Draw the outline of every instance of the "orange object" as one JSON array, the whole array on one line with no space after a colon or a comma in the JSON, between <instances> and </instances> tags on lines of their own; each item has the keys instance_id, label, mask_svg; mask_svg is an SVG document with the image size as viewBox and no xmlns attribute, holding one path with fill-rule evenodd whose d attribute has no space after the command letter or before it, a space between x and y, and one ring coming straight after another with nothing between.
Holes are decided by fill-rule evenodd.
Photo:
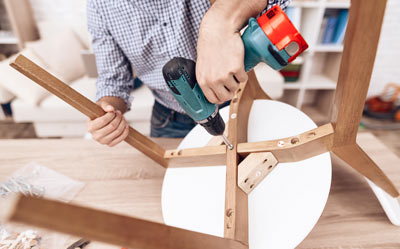
<instances>
[{"instance_id":1,"label":"orange object","mask_svg":"<svg viewBox=\"0 0 400 249\"><path fill-rule=\"evenodd\" d=\"M373 97L366 101L366 103L368 110L375 112L391 112L395 108L395 104L397 100L400 95L400 86L394 83L388 83L385 87L383 91L380 96L377 96ZM390 90L394 88L394 93L393 93L390 98ZM386 97L389 100L385 100Z\"/></svg>"},{"instance_id":2,"label":"orange object","mask_svg":"<svg viewBox=\"0 0 400 249\"><path fill-rule=\"evenodd\" d=\"M297 29L295 27L285 13L278 5L274 5L265 15L260 16L257 20L258 23L264 32L268 37L272 43L276 46L279 51L286 48L289 44L293 42L297 43L298 47L298 51L293 55L289 58L288 62L292 61L301 53L308 48L308 45Z\"/></svg>"}]
</instances>

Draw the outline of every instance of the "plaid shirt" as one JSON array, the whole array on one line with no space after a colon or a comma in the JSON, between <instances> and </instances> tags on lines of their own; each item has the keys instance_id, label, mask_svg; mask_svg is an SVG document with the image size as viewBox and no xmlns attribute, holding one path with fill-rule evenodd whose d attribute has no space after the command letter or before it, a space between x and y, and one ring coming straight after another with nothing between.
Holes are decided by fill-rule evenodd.
<instances>
[{"instance_id":1,"label":"plaid shirt","mask_svg":"<svg viewBox=\"0 0 400 249\"><path fill-rule=\"evenodd\" d=\"M151 89L156 100L165 106L179 112L185 113L169 91L162 75L162 67L172 58L178 56L196 61L196 49L199 27L203 16L210 7L210 0L165 0L161 1L141 0L88 0L87 10L88 28L93 40L93 47L99 74L97 82L97 100L105 96L116 96L124 99L129 109L131 103L130 94L133 84L132 65L134 68L135 74ZM284 9L291 0L268 0L267 10L277 3Z\"/></svg>"}]
</instances>

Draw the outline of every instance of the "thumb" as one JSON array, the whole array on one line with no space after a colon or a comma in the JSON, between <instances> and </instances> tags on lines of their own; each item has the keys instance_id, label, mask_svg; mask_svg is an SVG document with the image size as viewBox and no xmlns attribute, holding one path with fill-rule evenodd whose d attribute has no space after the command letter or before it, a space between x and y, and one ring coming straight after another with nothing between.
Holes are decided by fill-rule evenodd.
<instances>
[{"instance_id":1,"label":"thumb","mask_svg":"<svg viewBox=\"0 0 400 249\"><path fill-rule=\"evenodd\" d=\"M102 109L106 112L111 112L115 111L115 109L112 105L107 102L103 101L105 102L101 102L100 105Z\"/></svg>"}]
</instances>

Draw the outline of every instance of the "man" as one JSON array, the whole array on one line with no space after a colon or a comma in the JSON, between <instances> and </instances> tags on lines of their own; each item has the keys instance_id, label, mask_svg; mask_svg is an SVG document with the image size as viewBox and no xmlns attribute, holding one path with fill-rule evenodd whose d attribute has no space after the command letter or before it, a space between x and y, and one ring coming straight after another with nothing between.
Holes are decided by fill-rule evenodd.
<instances>
[{"instance_id":1,"label":"man","mask_svg":"<svg viewBox=\"0 0 400 249\"><path fill-rule=\"evenodd\" d=\"M99 74L97 85L97 103L107 112L104 116L88 122L87 127L93 138L102 144L113 146L125 139L128 133L128 126L122 114L131 108L129 95L133 85L132 66L135 70L135 74L151 89L155 98L151 121L151 137L184 137L196 124L183 110L169 92L162 75L162 68L172 57L179 56L197 61L196 76L199 84L208 100L213 103L221 104L231 99L240 82L247 82L247 75L244 69L244 47L239 32L241 28L247 24L247 20L278 3L284 9L291 0L218 0L210 7L210 0L166 0L160 1L138 0L88 0L88 27L93 39L93 47L96 57Z\"/></svg>"}]
</instances>

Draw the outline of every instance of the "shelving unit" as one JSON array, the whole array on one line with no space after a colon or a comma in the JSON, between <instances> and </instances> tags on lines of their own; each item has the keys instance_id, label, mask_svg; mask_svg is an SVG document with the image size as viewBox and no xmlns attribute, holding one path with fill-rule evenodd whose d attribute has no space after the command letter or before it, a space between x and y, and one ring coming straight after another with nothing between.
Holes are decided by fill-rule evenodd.
<instances>
[{"instance_id":1,"label":"shelving unit","mask_svg":"<svg viewBox=\"0 0 400 249\"><path fill-rule=\"evenodd\" d=\"M343 45L331 44L318 44L318 38L320 37L321 27L326 9L348 9L350 6L350 0L293 0L289 6L297 8L301 8L300 31L303 36L309 45L309 48L302 56L303 61L300 73L300 77L298 81L285 83L285 89L284 94L281 100L293 105L311 115L317 123L322 123L327 121L330 116L330 110L338 76L342 52L343 50Z\"/></svg>"},{"instance_id":2,"label":"shelving unit","mask_svg":"<svg viewBox=\"0 0 400 249\"><path fill-rule=\"evenodd\" d=\"M35 40L39 38L39 34L37 29L32 10L29 0L0 0L0 53L8 54L16 52L23 49L25 45L25 42Z\"/></svg>"}]
</instances>

